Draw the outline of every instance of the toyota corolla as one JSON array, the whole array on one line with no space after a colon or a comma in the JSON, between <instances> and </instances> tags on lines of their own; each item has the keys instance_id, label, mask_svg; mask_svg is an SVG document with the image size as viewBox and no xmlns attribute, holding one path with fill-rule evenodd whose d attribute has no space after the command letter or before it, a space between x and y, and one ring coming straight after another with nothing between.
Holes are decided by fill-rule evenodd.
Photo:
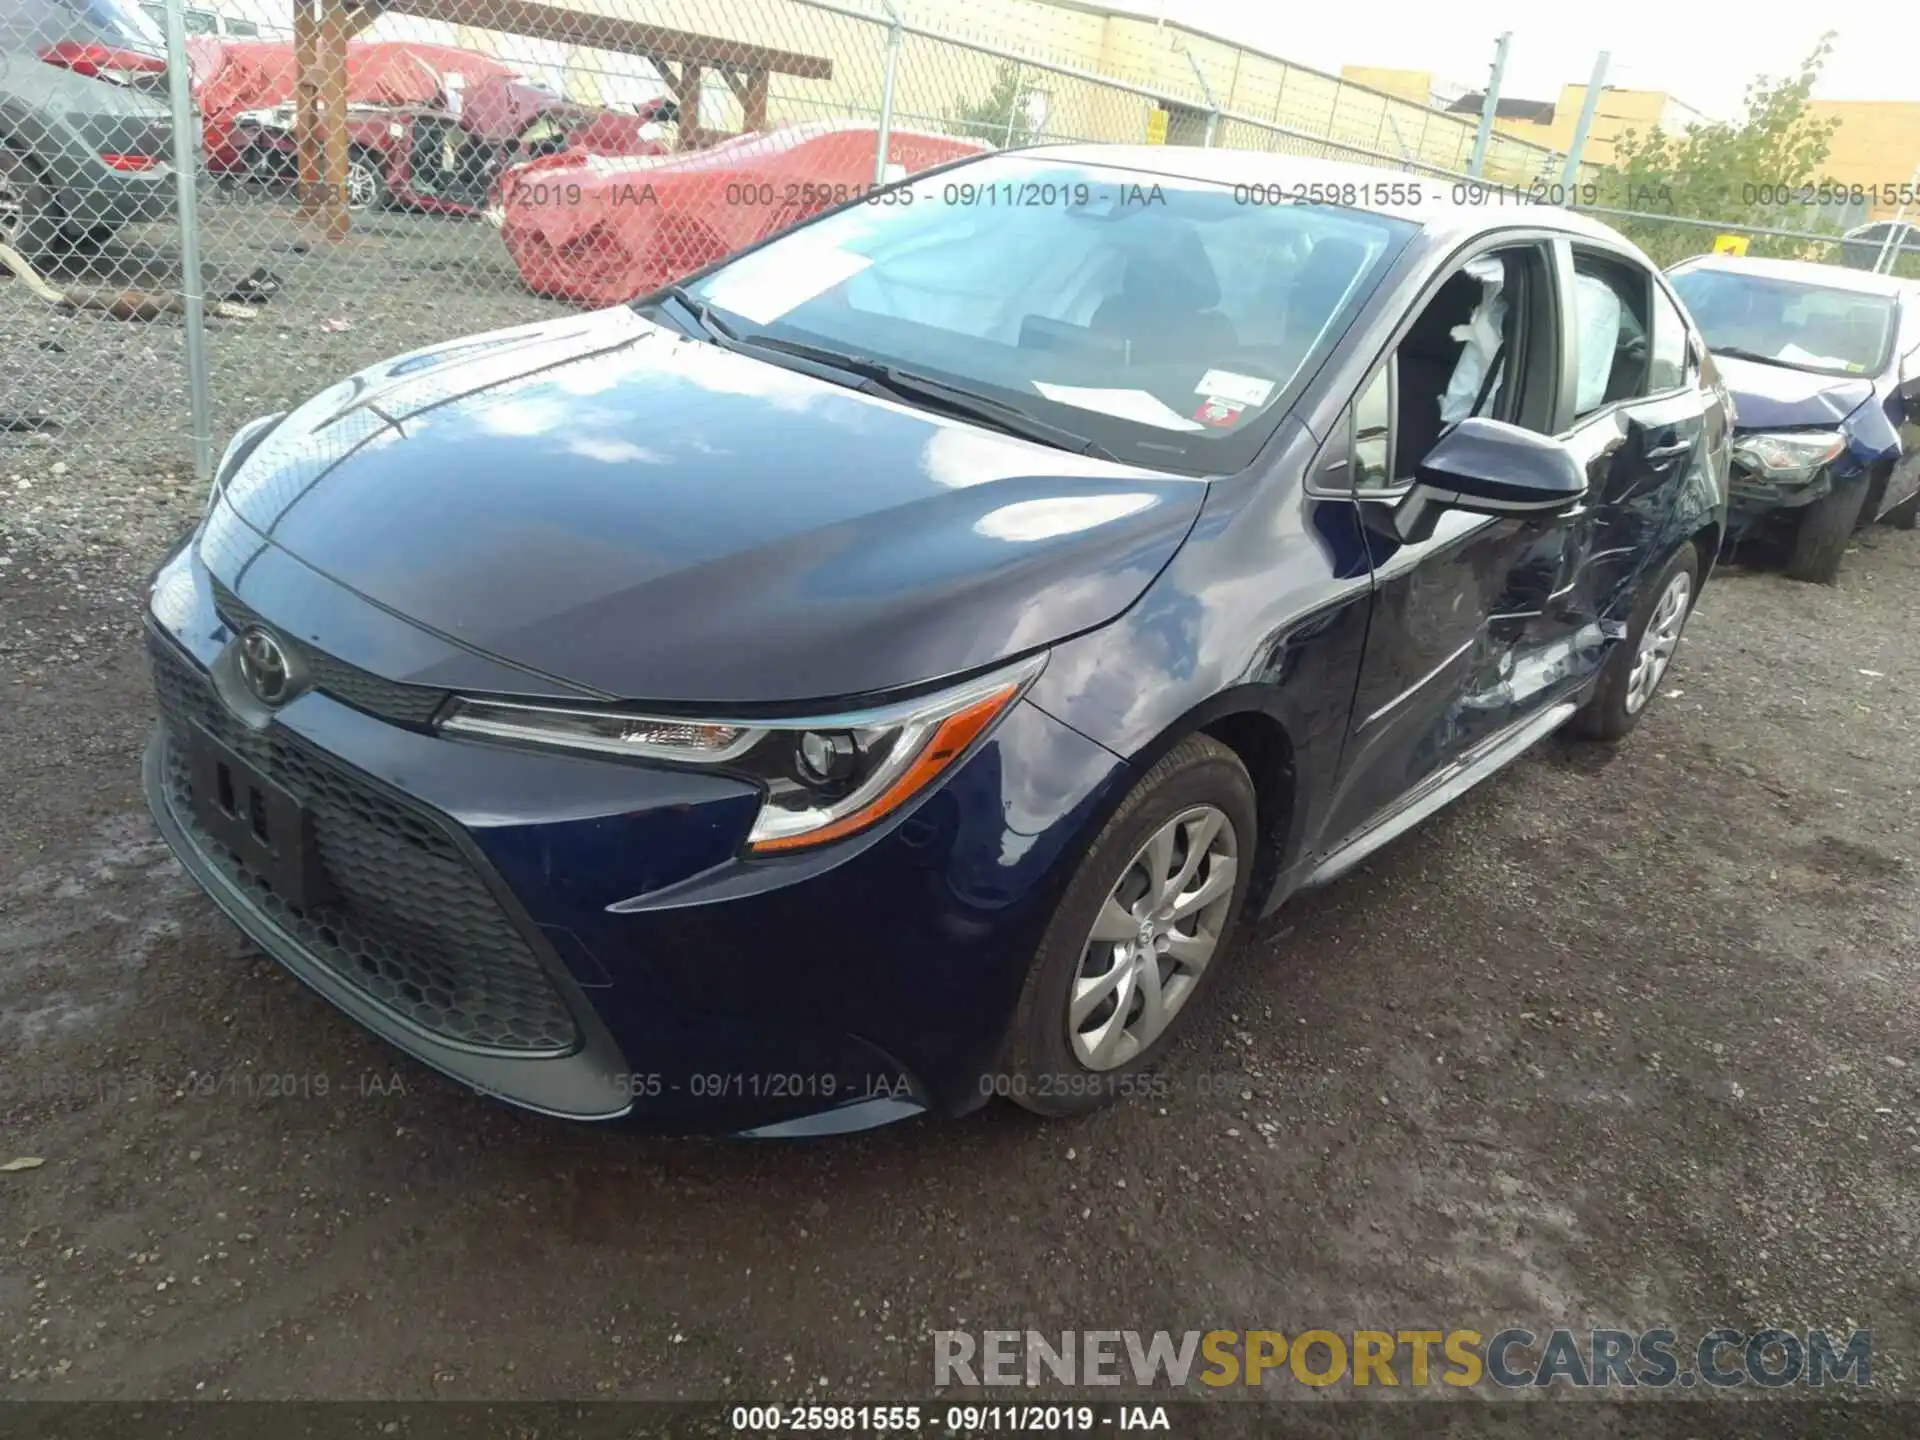
<instances>
[{"instance_id":1,"label":"toyota corolla","mask_svg":"<svg viewBox=\"0 0 1920 1440\"><path fill-rule=\"evenodd\" d=\"M1625 736L1657 693L1725 526L1729 415L1708 351L1660 273L1610 229L1556 209L1456 206L1438 183L1286 157L1172 148L1053 147L963 161L846 205L632 306L456 341L375 366L234 437L201 526L153 578L146 621L160 710L145 788L164 837L220 908L304 983L403 1050L478 1090L548 1114L784 1134L846 1130L1007 1096L1044 1113L1077 1112L1130 1089L1216 989L1238 932L1302 888L1330 880L1563 725L1602 742Z\"/></svg>"}]
</instances>

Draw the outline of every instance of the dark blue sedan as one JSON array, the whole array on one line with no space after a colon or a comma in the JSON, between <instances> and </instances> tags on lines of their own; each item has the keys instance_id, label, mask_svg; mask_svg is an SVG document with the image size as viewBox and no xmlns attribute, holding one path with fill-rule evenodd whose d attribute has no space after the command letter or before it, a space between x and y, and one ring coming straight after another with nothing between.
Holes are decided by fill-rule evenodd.
<instances>
[{"instance_id":1,"label":"dark blue sedan","mask_svg":"<svg viewBox=\"0 0 1920 1440\"><path fill-rule=\"evenodd\" d=\"M1704 334L1737 411L1731 495L1730 539L1763 527L1790 531L1789 576L1809 582L1832 582L1855 530L1881 519L1910 530L1920 518L1920 284L1819 263L1700 256L1674 267L1670 277Z\"/></svg>"},{"instance_id":2,"label":"dark blue sedan","mask_svg":"<svg viewBox=\"0 0 1920 1440\"><path fill-rule=\"evenodd\" d=\"M1076 1112L1132 1090L1216 985L1238 930L1300 889L1333 878L1563 725L1603 742L1623 737L1656 694L1725 529L1729 415L1702 342L1658 271L1610 229L1559 210L1456 205L1447 184L1337 165L1212 150L1064 147L969 159L839 209L634 306L467 339L380 364L235 437L200 530L154 577L147 620L160 712L145 787L163 835L217 904L302 981L400 1048L476 1089L542 1112L781 1135L846 1130L1007 1096L1043 1113Z\"/></svg>"}]
</instances>

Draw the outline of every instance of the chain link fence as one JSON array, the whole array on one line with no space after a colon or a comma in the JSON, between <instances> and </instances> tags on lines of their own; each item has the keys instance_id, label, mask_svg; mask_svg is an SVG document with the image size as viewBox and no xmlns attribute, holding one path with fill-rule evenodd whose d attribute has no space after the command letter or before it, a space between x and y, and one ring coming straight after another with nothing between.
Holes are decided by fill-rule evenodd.
<instances>
[{"instance_id":1,"label":"chain link fence","mask_svg":"<svg viewBox=\"0 0 1920 1440\"><path fill-rule=\"evenodd\" d=\"M61 461L166 473L207 468L217 444L254 414L288 407L362 365L433 341L630 299L869 187L977 150L1063 140L1217 146L1350 160L1439 177L1464 175L1477 123L1171 26L1017 0L741 0L4 0L19 10L0 29L0 335L0 449L33 448ZM1559 179L1563 157L1496 133L1482 175L1506 185Z\"/></svg>"}]
</instances>

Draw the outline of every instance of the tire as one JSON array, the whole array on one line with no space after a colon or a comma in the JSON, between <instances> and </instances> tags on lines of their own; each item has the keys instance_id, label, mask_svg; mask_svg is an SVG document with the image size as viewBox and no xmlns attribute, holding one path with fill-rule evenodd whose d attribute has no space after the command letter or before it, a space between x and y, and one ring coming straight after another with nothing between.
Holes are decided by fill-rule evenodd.
<instances>
[{"instance_id":1,"label":"tire","mask_svg":"<svg viewBox=\"0 0 1920 1440\"><path fill-rule=\"evenodd\" d=\"M1666 675L1698 593L1699 561L1694 544L1684 543L1640 592L1627 633L1610 654L1593 694L1568 723L1569 733L1606 744L1616 744L1637 726ZM1673 593L1683 579L1677 616L1670 611ZM1643 655L1654 668L1650 676L1642 673ZM1648 641L1656 626L1660 635L1650 648Z\"/></svg>"},{"instance_id":2,"label":"tire","mask_svg":"<svg viewBox=\"0 0 1920 1440\"><path fill-rule=\"evenodd\" d=\"M51 192L27 158L0 141L0 241L31 261L55 249L60 236L61 216L54 204Z\"/></svg>"},{"instance_id":3,"label":"tire","mask_svg":"<svg viewBox=\"0 0 1920 1440\"><path fill-rule=\"evenodd\" d=\"M1091 1111L1132 1088L1128 1081L1152 1066L1214 988L1234 943L1257 853L1257 805L1252 781L1235 752L1208 737L1194 734L1181 742L1142 777L1084 854L1040 942L1011 1023L995 1088L1037 1114L1059 1117ZM1114 899L1116 891L1131 896L1146 888L1147 866L1163 857L1176 874L1202 838L1208 846L1181 896L1203 895L1230 855L1232 870L1224 902L1217 896L1191 911L1155 944L1151 987L1144 981L1137 937L1123 942L1093 938L1103 912L1121 928L1143 922L1109 912L1131 908ZM1076 1027L1070 1005L1077 981L1096 993ZM1171 1012L1162 1027L1154 1028L1145 1011L1154 996ZM1169 832L1172 848L1165 858L1150 843ZM1148 927L1153 925L1149 900L1137 902ZM1202 941L1211 938L1211 948L1192 971ZM1087 1051L1105 1039L1090 1063Z\"/></svg>"},{"instance_id":4,"label":"tire","mask_svg":"<svg viewBox=\"0 0 1920 1440\"><path fill-rule=\"evenodd\" d=\"M379 157L365 150L355 149L350 153L347 180L348 201L347 206L350 213L359 214L386 208L389 197L389 191Z\"/></svg>"},{"instance_id":5,"label":"tire","mask_svg":"<svg viewBox=\"0 0 1920 1440\"><path fill-rule=\"evenodd\" d=\"M1793 549L1786 566L1786 574L1793 579L1808 583L1833 584L1849 541L1857 527L1868 487L1865 475L1835 482L1830 492L1804 509L1797 527Z\"/></svg>"}]
</instances>

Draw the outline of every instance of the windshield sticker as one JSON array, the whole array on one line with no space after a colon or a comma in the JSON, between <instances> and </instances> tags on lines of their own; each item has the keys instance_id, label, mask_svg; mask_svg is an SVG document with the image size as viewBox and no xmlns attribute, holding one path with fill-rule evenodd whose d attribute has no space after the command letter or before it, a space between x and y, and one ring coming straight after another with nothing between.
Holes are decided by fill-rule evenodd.
<instances>
[{"instance_id":1,"label":"windshield sticker","mask_svg":"<svg viewBox=\"0 0 1920 1440\"><path fill-rule=\"evenodd\" d=\"M1195 393L1232 402L1242 406L1258 407L1266 403L1275 388L1272 381L1222 370L1208 370L1195 387Z\"/></svg>"},{"instance_id":2,"label":"windshield sticker","mask_svg":"<svg viewBox=\"0 0 1920 1440\"><path fill-rule=\"evenodd\" d=\"M1046 398L1060 403L1161 429L1180 431L1193 431L1203 428L1201 424L1181 415L1149 392L1133 389L1068 386L1034 381L1035 389Z\"/></svg>"},{"instance_id":3,"label":"windshield sticker","mask_svg":"<svg viewBox=\"0 0 1920 1440\"><path fill-rule=\"evenodd\" d=\"M1237 422L1246 407L1235 400L1210 395L1195 413L1194 418L1206 425L1221 428L1228 427Z\"/></svg>"},{"instance_id":4,"label":"windshield sticker","mask_svg":"<svg viewBox=\"0 0 1920 1440\"><path fill-rule=\"evenodd\" d=\"M836 248L777 246L744 258L710 277L702 297L715 306L735 313L758 325L768 325L871 266L871 258Z\"/></svg>"}]
</instances>

